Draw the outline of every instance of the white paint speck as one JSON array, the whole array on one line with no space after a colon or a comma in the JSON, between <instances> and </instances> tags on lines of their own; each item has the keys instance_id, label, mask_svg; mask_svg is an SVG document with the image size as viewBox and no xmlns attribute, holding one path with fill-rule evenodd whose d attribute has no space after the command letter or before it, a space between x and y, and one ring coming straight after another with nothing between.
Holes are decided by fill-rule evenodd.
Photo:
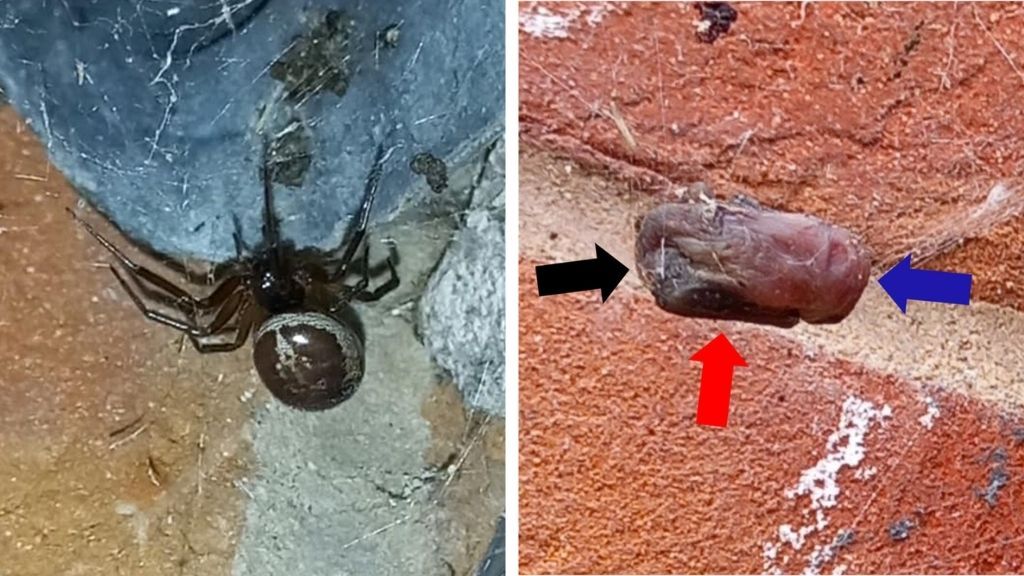
<instances>
[{"instance_id":1,"label":"white paint speck","mask_svg":"<svg viewBox=\"0 0 1024 576\"><path fill-rule=\"evenodd\" d=\"M858 467L854 472L854 477L859 480L865 481L871 478L877 474L877 468L873 466L866 467Z\"/></svg>"},{"instance_id":2,"label":"white paint speck","mask_svg":"<svg viewBox=\"0 0 1024 576\"><path fill-rule=\"evenodd\" d=\"M608 14L616 10L618 7L615 3L609 2L603 2L591 7L586 17L586 20L589 26L594 27L601 23Z\"/></svg>"},{"instance_id":3,"label":"white paint speck","mask_svg":"<svg viewBox=\"0 0 1024 576\"><path fill-rule=\"evenodd\" d=\"M75 59L75 78L76 76L78 86L82 86L87 80L91 85L93 82L87 71L87 65L85 62Z\"/></svg>"},{"instance_id":4,"label":"white paint speck","mask_svg":"<svg viewBox=\"0 0 1024 576\"><path fill-rule=\"evenodd\" d=\"M812 525L805 526L795 531L790 524L781 524L778 529L778 537L779 541L790 545L795 550L801 549L806 541L807 536L814 532L816 526Z\"/></svg>"},{"instance_id":5,"label":"white paint speck","mask_svg":"<svg viewBox=\"0 0 1024 576\"><path fill-rule=\"evenodd\" d=\"M570 23L570 19L566 15L555 14L545 7L534 7L521 12L519 18L520 29L536 38L567 38Z\"/></svg>"},{"instance_id":6,"label":"white paint speck","mask_svg":"<svg viewBox=\"0 0 1024 576\"><path fill-rule=\"evenodd\" d=\"M171 17L175 16L179 14L181 10L180 7L173 7L168 9L167 9L165 13L167 17Z\"/></svg>"},{"instance_id":7,"label":"white paint speck","mask_svg":"<svg viewBox=\"0 0 1024 576\"><path fill-rule=\"evenodd\" d=\"M618 3L610 2L568 6L561 5L548 7L531 4L520 11L519 20L520 29L535 38L568 38L571 28L578 26L582 19L591 28L598 26L607 15L620 9Z\"/></svg>"},{"instance_id":8,"label":"white paint speck","mask_svg":"<svg viewBox=\"0 0 1024 576\"><path fill-rule=\"evenodd\" d=\"M865 457L864 439L872 423L891 416L891 407L885 405L880 411L870 402L851 396L844 401L838 429L829 436L826 445L827 454L812 467L803 472L797 485L785 492L786 497L791 499L806 495L811 498L811 506L814 510L835 507L839 494L838 475L842 467L856 467Z\"/></svg>"},{"instance_id":9,"label":"white paint speck","mask_svg":"<svg viewBox=\"0 0 1024 576\"><path fill-rule=\"evenodd\" d=\"M137 545L143 546L147 543L148 537L149 517L144 513L134 504L130 502L120 501L115 503L114 510L119 515L128 518L134 530L135 541Z\"/></svg>"},{"instance_id":10,"label":"white paint speck","mask_svg":"<svg viewBox=\"0 0 1024 576\"><path fill-rule=\"evenodd\" d=\"M930 396L926 396L925 401L927 408L925 414L921 416L918 420L922 426L929 430L933 428L935 419L941 414L939 406L936 400Z\"/></svg>"},{"instance_id":11,"label":"white paint speck","mask_svg":"<svg viewBox=\"0 0 1024 576\"><path fill-rule=\"evenodd\" d=\"M784 570L776 561L779 551L787 546L794 551L802 550L813 535L824 530L830 524L825 511L836 506L840 497L839 474L843 468L855 468L854 475L859 479L867 479L878 472L873 466L862 471L858 467L866 456L865 439L873 424L883 424L892 414L891 406L885 405L879 408L870 402L850 395L843 403L839 423L835 431L827 437L825 455L815 465L803 471L796 485L786 490L784 496L790 499L809 497L808 507L803 510L803 517L814 511L814 522L803 524L797 527L787 523L779 526L776 541L763 543L764 572L777 574L793 570ZM807 563L803 573L815 575L837 555L839 548L833 542L827 545L816 545L804 559ZM782 564L787 563L788 558L784 556Z\"/></svg>"}]
</instances>

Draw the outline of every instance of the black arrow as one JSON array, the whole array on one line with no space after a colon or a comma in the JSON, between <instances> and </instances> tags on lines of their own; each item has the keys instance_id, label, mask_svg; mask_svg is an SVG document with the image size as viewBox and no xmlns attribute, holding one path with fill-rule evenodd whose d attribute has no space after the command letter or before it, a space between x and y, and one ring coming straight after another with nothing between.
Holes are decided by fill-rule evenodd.
<instances>
[{"instance_id":1,"label":"black arrow","mask_svg":"<svg viewBox=\"0 0 1024 576\"><path fill-rule=\"evenodd\" d=\"M544 296L601 289L602 302L607 300L629 269L605 251L599 245L595 244L597 258L595 259L537 266L536 273L539 295Z\"/></svg>"}]
</instances>

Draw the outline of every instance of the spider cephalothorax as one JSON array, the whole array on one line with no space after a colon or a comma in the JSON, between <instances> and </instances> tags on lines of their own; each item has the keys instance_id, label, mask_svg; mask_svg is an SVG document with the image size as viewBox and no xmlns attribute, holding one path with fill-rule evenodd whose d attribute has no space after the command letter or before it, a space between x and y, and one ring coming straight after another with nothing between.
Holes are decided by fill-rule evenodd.
<instances>
[{"instance_id":1,"label":"spider cephalothorax","mask_svg":"<svg viewBox=\"0 0 1024 576\"><path fill-rule=\"evenodd\" d=\"M184 332L200 353L232 351L244 345L253 327L257 326L253 344L254 363L259 376L271 393L287 405L306 410L325 410L349 399L356 390L364 374L364 346L356 329L337 313L353 301L374 301L398 286L399 278L390 258L386 261L391 277L377 289L369 290L369 244L365 241L368 219L381 176L385 153L380 145L365 186L364 197L355 221L339 248L333 252L301 251L281 237L273 202L273 168L270 146L265 144L262 173L264 210L262 238L258 246L245 246L236 219L234 235L236 262L206 297L195 296L146 267L138 265L84 221L79 220L86 230L118 260L120 267L111 264L110 269L136 306L151 320ZM361 246L360 279L351 286L343 283ZM152 307L152 302L176 309L176 316Z\"/></svg>"}]
</instances>

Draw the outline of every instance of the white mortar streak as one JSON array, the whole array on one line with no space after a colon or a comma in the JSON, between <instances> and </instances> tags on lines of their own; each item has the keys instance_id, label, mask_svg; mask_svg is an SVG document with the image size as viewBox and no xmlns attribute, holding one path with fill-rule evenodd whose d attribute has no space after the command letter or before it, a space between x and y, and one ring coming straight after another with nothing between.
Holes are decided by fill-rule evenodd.
<instances>
[{"instance_id":1,"label":"white mortar streak","mask_svg":"<svg viewBox=\"0 0 1024 576\"><path fill-rule=\"evenodd\" d=\"M813 466L804 470L795 486L785 491L785 497L791 499L807 495L810 499L810 506L804 512L815 511L815 522L794 530L790 524L779 525L777 543L765 542L763 546L764 570L771 573L780 573L781 569L775 562L779 550L787 544L795 551L800 551L809 536L826 528L829 521L824 511L836 506L840 497L839 474L843 468L856 468L866 457L865 439L873 423L882 423L892 415L892 410L887 404L878 409L870 402L851 395L844 400L838 428L826 440L826 455ZM833 542L826 546L818 546L806 557L807 563L804 574L818 574L822 566L836 557L838 548Z\"/></svg>"}]
</instances>

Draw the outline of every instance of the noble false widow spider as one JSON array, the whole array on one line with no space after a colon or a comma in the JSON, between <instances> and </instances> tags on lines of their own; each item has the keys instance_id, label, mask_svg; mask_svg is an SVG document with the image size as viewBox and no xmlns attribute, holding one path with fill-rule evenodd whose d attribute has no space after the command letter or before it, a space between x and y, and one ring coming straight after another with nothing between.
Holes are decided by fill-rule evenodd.
<instances>
[{"instance_id":1,"label":"noble false widow spider","mask_svg":"<svg viewBox=\"0 0 1024 576\"><path fill-rule=\"evenodd\" d=\"M198 298L146 267L137 264L69 209L73 217L120 263L120 268L110 263L109 268L138 309L150 320L185 333L199 353L231 352L244 345L253 326L257 326L253 346L253 362L264 385L284 404L303 410L328 410L353 396L364 374L364 345L355 328L338 314L352 301L373 302L397 287L400 281L390 256L386 262L391 277L376 289L370 290L369 243L365 241L368 220L382 174L385 155L383 144L378 146L355 223L339 247L331 251L297 250L294 243L281 237L278 219L274 212L271 146L264 140L262 176L264 205L261 243L253 247L244 245L237 218L233 218L236 259L229 267L229 273L205 296ZM361 278L352 286L343 283L361 245ZM177 309L184 319L164 313L146 304L148 299Z\"/></svg>"}]
</instances>

